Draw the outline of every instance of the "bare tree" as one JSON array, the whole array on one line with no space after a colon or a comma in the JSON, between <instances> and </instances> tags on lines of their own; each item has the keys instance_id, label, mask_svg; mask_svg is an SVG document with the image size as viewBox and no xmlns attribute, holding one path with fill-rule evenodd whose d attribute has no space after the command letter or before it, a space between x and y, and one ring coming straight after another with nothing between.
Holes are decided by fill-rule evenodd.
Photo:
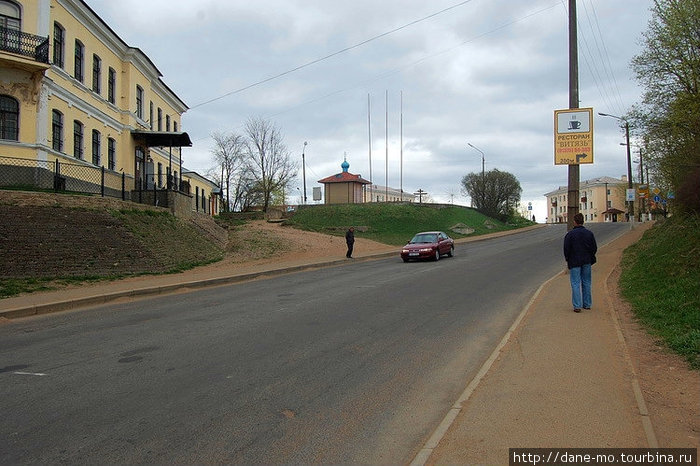
<instances>
[{"instance_id":1,"label":"bare tree","mask_svg":"<svg viewBox=\"0 0 700 466\"><path fill-rule=\"evenodd\" d=\"M217 166L221 166L221 176L222 190L225 185L225 191L226 201L225 205L227 211L231 210L237 205L241 195L240 183L235 183L235 188L234 203L231 202L230 191L232 179L236 176L240 179L240 170L243 165L243 158L244 140L243 136L235 134L226 134L217 132L212 134L215 145L212 150Z\"/></svg>"},{"instance_id":2,"label":"bare tree","mask_svg":"<svg viewBox=\"0 0 700 466\"><path fill-rule=\"evenodd\" d=\"M258 192L263 210L267 213L273 194L286 189L297 173L297 164L292 161L289 153L283 142L283 138L277 127L270 122L261 118L250 118L245 125L245 164L247 172L254 184L255 188Z\"/></svg>"}]
</instances>

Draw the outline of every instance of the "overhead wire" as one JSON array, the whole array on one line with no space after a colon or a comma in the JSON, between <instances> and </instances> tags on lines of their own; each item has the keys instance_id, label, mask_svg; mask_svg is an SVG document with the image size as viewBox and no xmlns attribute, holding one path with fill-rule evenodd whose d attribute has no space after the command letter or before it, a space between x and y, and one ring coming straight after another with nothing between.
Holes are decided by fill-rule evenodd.
<instances>
[{"instance_id":1,"label":"overhead wire","mask_svg":"<svg viewBox=\"0 0 700 466\"><path fill-rule=\"evenodd\" d=\"M336 56L397 32L424 21L464 5L471 2L473 0L465 0L461 2L448 7L390 30L367 39L360 42L327 55L310 61L286 71L277 74L261 80L200 103L190 107L190 110L195 109L214 102L224 98L244 91L271 81L290 74Z\"/></svg>"}]
</instances>

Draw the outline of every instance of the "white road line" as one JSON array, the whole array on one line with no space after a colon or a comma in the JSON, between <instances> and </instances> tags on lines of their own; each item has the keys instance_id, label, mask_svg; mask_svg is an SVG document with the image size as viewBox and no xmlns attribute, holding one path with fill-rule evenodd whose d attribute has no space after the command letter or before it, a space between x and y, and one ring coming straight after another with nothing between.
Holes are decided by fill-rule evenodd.
<instances>
[{"instance_id":1,"label":"white road line","mask_svg":"<svg viewBox=\"0 0 700 466\"><path fill-rule=\"evenodd\" d=\"M42 373L37 373L25 372L15 371L17 372L13 372L13 374L18 375L22 375L39 376L45 376L48 374Z\"/></svg>"}]
</instances>

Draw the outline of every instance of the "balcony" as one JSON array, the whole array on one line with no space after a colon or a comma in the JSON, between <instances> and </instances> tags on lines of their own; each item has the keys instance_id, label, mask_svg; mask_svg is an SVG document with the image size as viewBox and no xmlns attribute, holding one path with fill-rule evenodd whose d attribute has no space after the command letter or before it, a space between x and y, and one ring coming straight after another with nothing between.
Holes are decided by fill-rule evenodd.
<instances>
[{"instance_id":1,"label":"balcony","mask_svg":"<svg viewBox=\"0 0 700 466\"><path fill-rule=\"evenodd\" d=\"M7 52L29 58L33 61L49 65L49 38L38 36L20 31L15 29L11 29L0 26L0 52Z\"/></svg>"}]
</instances>

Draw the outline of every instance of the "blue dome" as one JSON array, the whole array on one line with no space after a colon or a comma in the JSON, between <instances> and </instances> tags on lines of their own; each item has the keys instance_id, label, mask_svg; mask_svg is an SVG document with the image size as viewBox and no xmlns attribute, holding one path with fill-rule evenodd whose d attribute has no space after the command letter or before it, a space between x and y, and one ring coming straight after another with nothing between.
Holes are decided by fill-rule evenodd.
<instances>
[{"instance_id":1,"label":"blue dome","mask_svg":"<svg viewBox=\"0 0 700 466\"><path fill-rule=\"evenodd\" d=\"M344 160L344 161L341 165L343 172L348 172L348 171L350 164L346 161L348 160Z\"/></svg>"}]
</instances>

